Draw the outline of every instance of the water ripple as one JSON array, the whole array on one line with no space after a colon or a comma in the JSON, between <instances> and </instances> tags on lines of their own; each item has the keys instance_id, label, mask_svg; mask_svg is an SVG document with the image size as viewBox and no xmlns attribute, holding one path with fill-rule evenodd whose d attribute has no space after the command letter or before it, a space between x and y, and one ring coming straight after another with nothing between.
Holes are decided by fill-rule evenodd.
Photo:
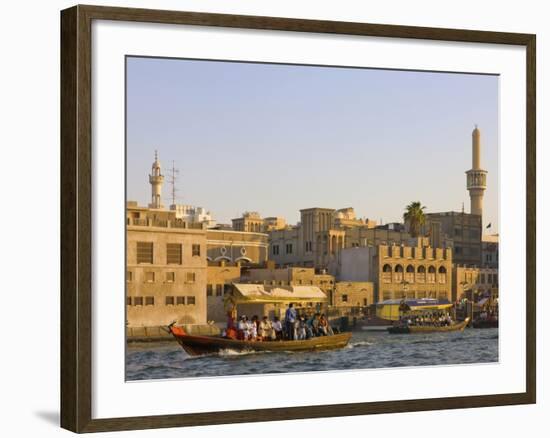
<instances>
[{"instance_id":1,"label":"water ripple","mask_svg":"<svg viewBox=\"0 0 550 438\"><path fill-rule=\"evenodd\" d=\"M230 350L225 350L219 354L201 357L190 357L174 342L150 343L128 343L126 362L126 376L128 380L138 380L214 376L313 371L397 367L424 366L494 362L498 361L498 329L470 329L460 333L444 333L409 335L390 335L384 332L355 332L349 346L339 350L312 352L241 352Z\"/></svg>"}]
</instances>

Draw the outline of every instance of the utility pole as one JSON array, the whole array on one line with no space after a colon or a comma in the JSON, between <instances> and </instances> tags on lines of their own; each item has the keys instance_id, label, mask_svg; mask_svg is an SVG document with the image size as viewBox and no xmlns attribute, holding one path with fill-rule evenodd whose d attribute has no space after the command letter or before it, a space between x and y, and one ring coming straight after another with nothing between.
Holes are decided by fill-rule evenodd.
<instances>
[{"instance_id":1,"label":"utility pole","mask_svg":"<svg viewBox=\"0 0 550 438\"><path fill-rule=\"evenodd\" d=\"M172 164L172 168L169 171L169 176L168 181L171 187L171 191L172 205L175 205L177 196L176 195L178 191L176 185L178 178L179 174L179 170L175 168L175 164L173 160Z\"/></svg>"}]
</instances>

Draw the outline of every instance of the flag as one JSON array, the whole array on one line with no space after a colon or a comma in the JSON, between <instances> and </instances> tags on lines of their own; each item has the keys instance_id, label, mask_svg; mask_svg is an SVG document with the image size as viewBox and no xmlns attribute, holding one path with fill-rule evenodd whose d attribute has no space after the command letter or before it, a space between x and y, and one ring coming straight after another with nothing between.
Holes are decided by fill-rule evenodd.
<instances>
[{"instance_id":1,"label":"flag","mask_svg":"<svg viewBox=\"0 0 550 438\"><path fill-rule=\"evenodd\" d=\"M486 229L490 228L492 224L490 222L486 227Z\"/></svg>"}]
</instances>

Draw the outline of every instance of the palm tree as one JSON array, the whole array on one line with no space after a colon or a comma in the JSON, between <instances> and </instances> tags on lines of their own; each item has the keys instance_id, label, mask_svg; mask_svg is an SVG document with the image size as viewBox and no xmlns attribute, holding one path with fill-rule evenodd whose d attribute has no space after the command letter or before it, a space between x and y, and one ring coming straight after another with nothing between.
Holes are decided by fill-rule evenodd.
<instances>
[{"instance_id":1,"label":"palm tree","mask_svg":"<svg viewBox=\"0 0 550 438\"><path fill-rule=\"evenodd\" d=\"M425 224L425 217L424 210L426 207L421 205L421 202L415 201L406 206L406 210L403 216L404 221L409 223L409 227L410 231L412 237L418 237L420 233L421 226Z\"/></svg>"}]
</instances>

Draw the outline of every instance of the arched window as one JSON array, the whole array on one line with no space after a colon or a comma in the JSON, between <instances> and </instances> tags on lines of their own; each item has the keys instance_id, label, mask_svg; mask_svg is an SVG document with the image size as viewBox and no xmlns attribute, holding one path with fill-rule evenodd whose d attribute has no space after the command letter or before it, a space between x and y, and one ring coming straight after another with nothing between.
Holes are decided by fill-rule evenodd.
<instances>
[{"instance_id":1,"label":"arched window","mask_svg":"<svg viewBox=\"0 0 550 438\"><path fill-rule=\"evenodd\" d=\"M395 269L394 282L401 282L403 279L403 266L399 264L395 266Z\"/></svg>"},{"instance_id":2,"label":"arched window","mask_svg":"<svg viewBox=\"0 0 550 438\"><path fill-rule=\"evenodd\" d=\"M391 281L391 277L392 269L390 265L389 264L385 264L383 267L382 271L382 281L385 283L390 283Z\"/></svg>"},{"instance_id":3,"label":"arched window","mask_svg":"<svg viewBox=\"0 0 550 438\"><path fill-rule=\"evenodd\" d=\"M414 272L415 270L413 266L412 265L408 265L406 268L405 280L410 283L413 283L414 281Z\"/></svg>"},{"instance_id":4,"label":"arched window","mask_svg":"<svg viewBox=\"0 0 550 438\"><path fill-rule=\"evenodd\" d=\"M416 280L417 278L417 282L424 283L426 280L426 270L425 266L421 266L423 265L419 266L417 271L417 275Z\"/></svg>"},{"instance_id":5,"label":"arched window","mask_svg":"<svg viewBox=\"0 0 550 438\"><path fill-rule=\"evenodd\" d=\"M429 266L428 270L427 281L429 283L435 283L436 270L434 266Z\"/></svg>"},{"instance_id":6,"label":"arched window","mask_svg":"<svg viewBox=\"0 0 550 438\"><path fill-rule=\"evenodd\" d=\"M444 266L440 266L438 270L438 282L442 284L443 284L447 282L446 275L447 271L445 267Z\"/></svg>"}]
</instances>

